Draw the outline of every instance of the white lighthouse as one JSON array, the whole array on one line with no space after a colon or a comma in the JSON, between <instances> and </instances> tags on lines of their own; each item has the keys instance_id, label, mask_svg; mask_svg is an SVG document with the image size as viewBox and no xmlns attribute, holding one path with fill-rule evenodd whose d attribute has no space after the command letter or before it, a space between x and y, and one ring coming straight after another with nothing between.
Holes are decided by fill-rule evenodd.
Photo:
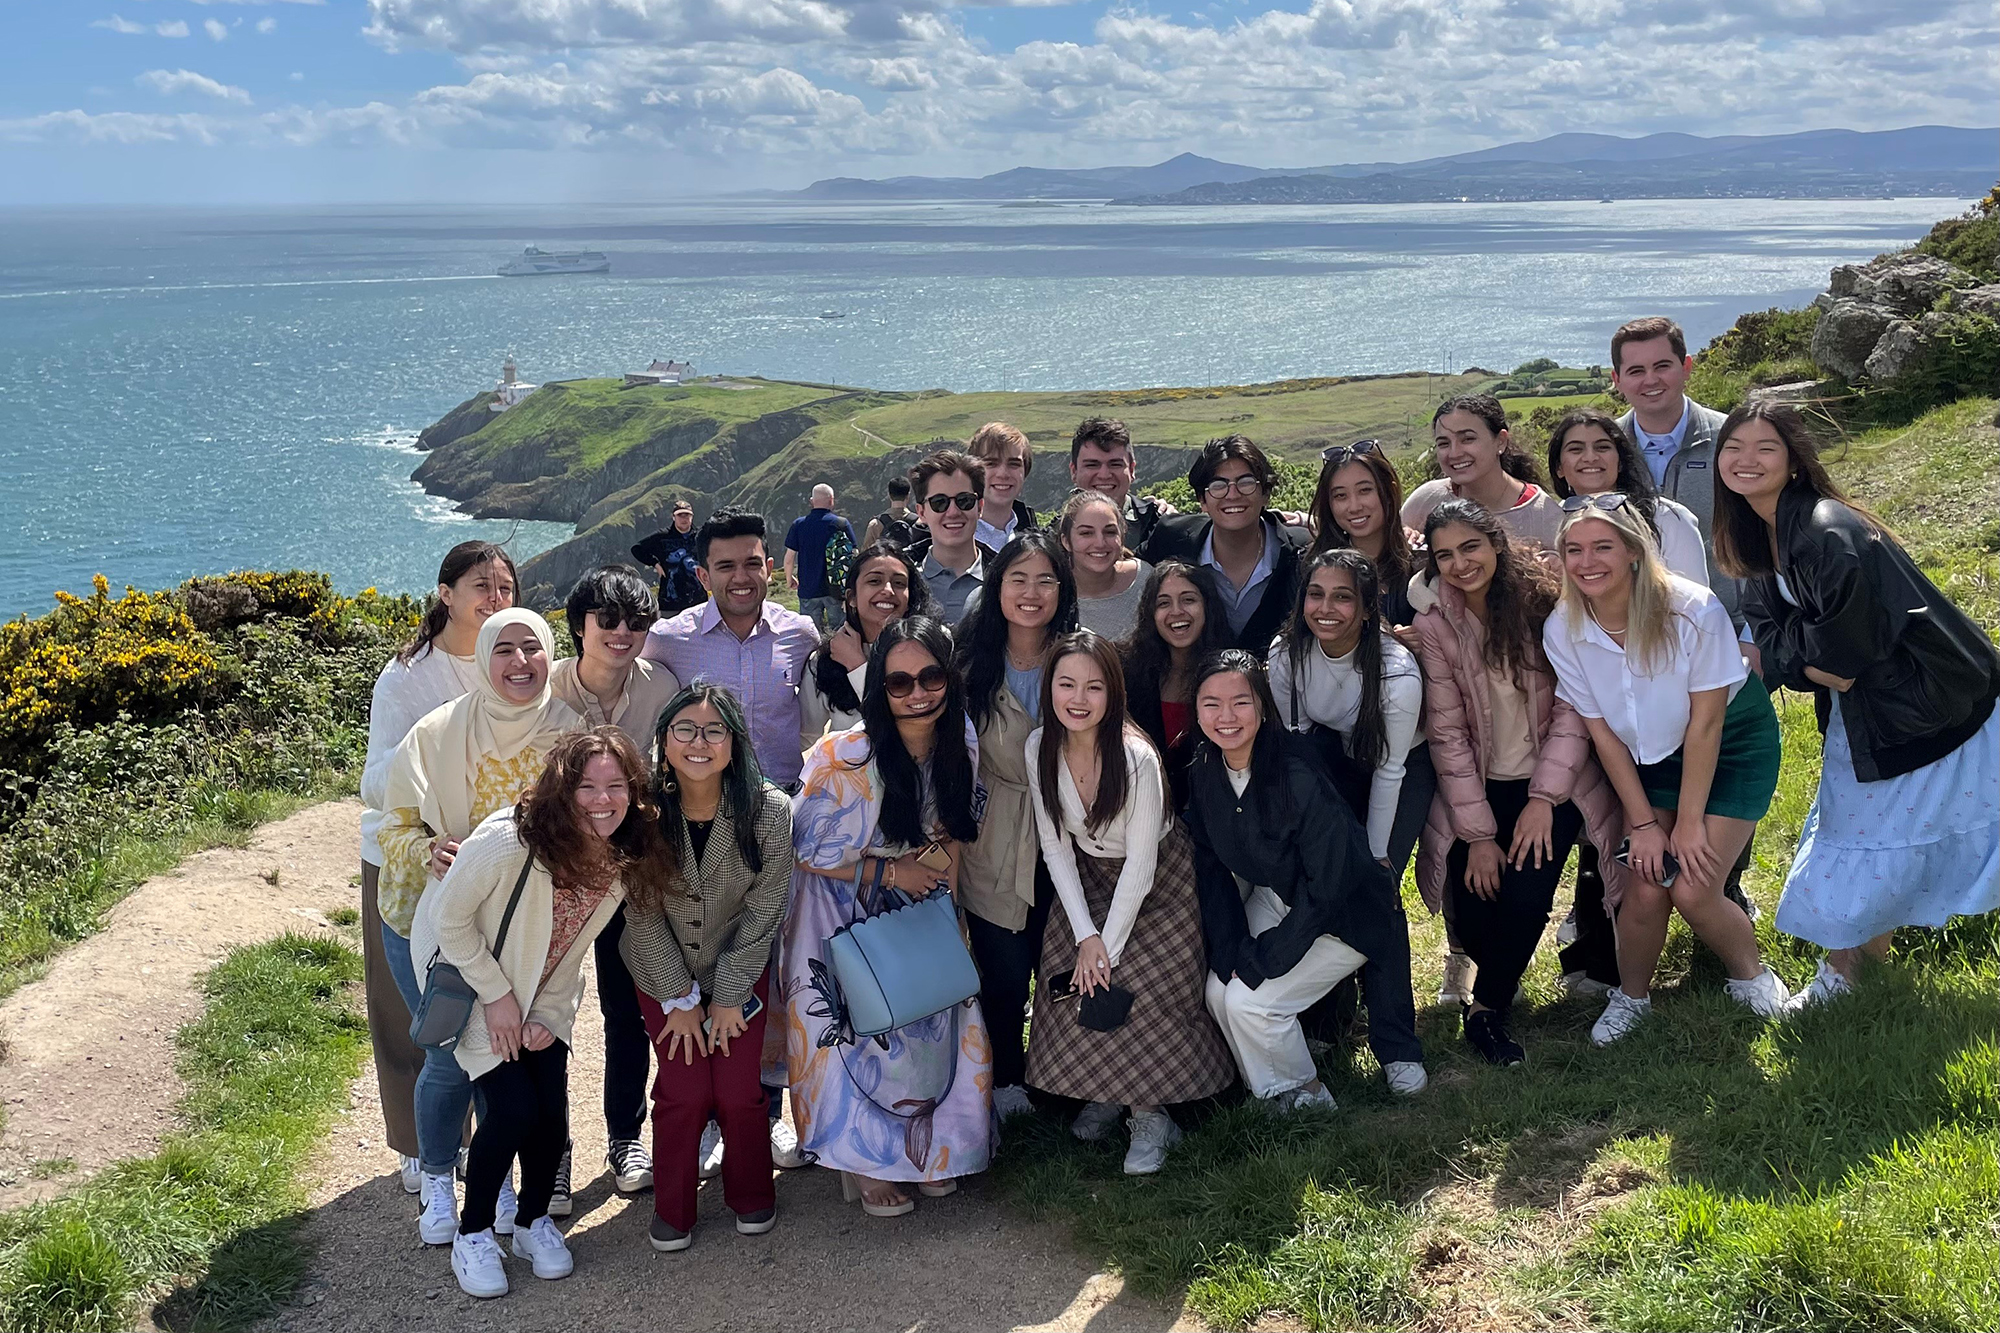
<instances>
[{"instance_id":1,"label":"white lighthouse","mask_svg":"<svg viewBox=\"0 0 2000 1333\"><path fill-rule=\"evenodd\" d=\"M500 380L495 389L496 400L489 405L491 412L503 412L517 404L538 388L536 384L521 382L518 377L518 371L514 358L509 354L504 361Z\"/></svg>"}]
</instances>

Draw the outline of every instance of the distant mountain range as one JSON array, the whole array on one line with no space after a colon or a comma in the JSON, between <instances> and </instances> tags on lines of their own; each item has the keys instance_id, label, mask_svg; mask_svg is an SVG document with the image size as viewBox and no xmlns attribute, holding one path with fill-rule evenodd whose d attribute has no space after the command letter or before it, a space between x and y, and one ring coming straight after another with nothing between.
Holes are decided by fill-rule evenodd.
<instances>
[{"instance_id":1,"label":"distant mountain range","mask_svg":"<svg viewBox=\"0 0 2000 1333\"><path fill-rule=\"evenodd\" d=\"M1965 196L1983 195L2000 177L2000 130L1923 126L1887 131L1820 130L1786 135L1702 137L1668 132L1632 139L1578 132L1408 163L1375 162L1267 169L1184 153L1155 165L1068 169L1021 167L977 178L904 176L878 180L843 177L822 180L783 197L817 200L1105 201L1129 205L1186 205L1554 200L1595 198Z\"/></svg>"}]
</instances>

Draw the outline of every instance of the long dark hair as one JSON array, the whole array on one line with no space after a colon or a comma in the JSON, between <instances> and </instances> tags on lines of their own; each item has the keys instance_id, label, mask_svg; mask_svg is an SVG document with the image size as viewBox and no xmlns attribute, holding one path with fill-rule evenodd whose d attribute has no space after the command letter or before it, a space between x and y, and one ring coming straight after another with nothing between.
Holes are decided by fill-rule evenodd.
<instances>
[{"instance_id":1,"label":"long dark hair","mask_svg":"<svg viewBox=\"0 0 2000 1333\"><path fill-rule=\"evenodd\" d=\"M1546 487L1547 483L1536 460L1513 441L1507 422L1505 410L1497 398L1489 394L1459 396L1448 399L1437 408L1432 419L1433 429L1444 415L1457 411L1464 411L1480 419L1496 437L1505 436L1500 442L1498 461L1502 470L1514 479Z\"/></svg>"},{"instance_id":2,"label":"long dark hair","mask_svg":"<svg viewBox=\"0 0 2000 1333\"><path fill-rule=\"evenodd\" d=\"M1455 522L1481 532L1496 551L1496 566L1486 597L1486 658L1489 665L1506 671L1517 689L1527 690L1526 673L1548 670L1542 646L1542 629L1559 598L1560 586L1548 568L1535 556L1518 554L1511 545L1505 527L1481 505L1471 500L1453 498L1440 503L1425 521L1424 534L1431 580L1439 581L1433 536L1439 528Z\"/></svg>"},{"instance_id":3,"label":"long dark hair","mask_svg":"<svg viewBox=\"0 0 2000 1333\"><path fill-rule=\"evenodd\" d=\"M1400 476L1385 454L1380 451L1352 455L1324 464L1310 508L1315 535L1312 553L1316 555L1328 550L1350 547L1353 543L1332 514L1329 493L1334 475L1350 463L1366 467L1374 481L1383 507L1383 547L1377 562L1380 587L1400 587L1407 584L1414 567L1414 559L1400 515L1404 497Z\"/></svg>"},{"instance_id":4,"label":"long dark hair","mask_svg":"<svg viewBox=\"0 0 2000 1333\"><path fill-rule=\"evenodd\" d=\"M515 586L515 595L518 599L520 583L518 571L512 556L501 546L487 541L468 541L456 545L447 552L439 568L437 582L440 586L452 586L478 566L495 561L504 565ZM397 659L406 665L430 650L434 642L448 627L450 616L449 607L434 592L428 596L426 608L415 636L397 652Z\"/></svg>"},{"instance_id":5,"label":"long dark hair","mask_svg":"<svg viewBox=\"0 0 2000 1333\"><path fill-rule=\"evenodd\" d=\"M857 593L860 579L867 565L877 559L894 558L903 565L908 577L908 602L904 615L937 615L936 601L917 564L900 544L879 539L858 552L849 568L843 590L844 615L859 629ZM829 639L815 648L809 656L807 667L831 709L850 713L859 711L860 701L848 677L848 670L832 658Z\"/></svg>"},{"instance_id":6,"label":"long dark hair","mask_svg":"<svg viewBox=\"0 0 2000 1333\"><path fill-rule=\"evenodd\" d=\"M1250 782L1259 789L1258 809L1266 815L1266 824L1290 825L1294 815L1285 783L1278 781L1286 741L1263 661L1244 649L1231 647L1207 654L1197 669L1193 690L1196 699L1204 682L1220 674L1240 673L1245 676L1258 703L1261 719L1251 752ZM1195 764L1225 766L1222 751L1196 724Z\"/></svg>"},{"instance_id":7,"label":"long dark hair","mask_svg":"<svg viewBox=\"0 0 2000 1333\"><path fill-rule=\"evenodd\" d=\"M924 795L922 771L903 743L884 684L887 657L894 647L908 641L924 648L947 673L946 697L938 713L930 760L930 779L938 818L951 838L963 844L977 840L973 761L965 739L966 704L963 680L953 664L952 635L941 621L931 616L906 616L885 626L870 651L861 710L862 722L884 791L879 825L889 841L908 847L923 847L931 836L923 824Z\"/></svg>"},{"instance_id":8,"label":"long dark hair","mask_svg":"<svg viewBox=\"0 0 2000 1333\"><path fill-rule=\"evenodd\" d=\"M1748 403L1731 412L1717 432L1714 453L1718 469L1722 447L1737 431L1752 421L1765 421L1775 430L1786 447L1794 472L1788 485L1814 497L1832 499L1848 507L1885 538L1895 542L1895 534L1874 513L1851 498L1829 475L1820 456L1819 444L1799 411L1783 402ZM1715 485L1713 539L1716 562L1724 572L1739 579L1769 574L1775 571L1766 524L1743 497L1722 484Z\"/></svg>"},{"instance_id":9,"label":"long dark hair","mask_svg":"<svg viewBox=\"0 0 2000 1333\"><path fill-rule=\"evenodd\" d=\"M1611 415L1597 409L1577 408L1564 415L1551 432L1548 448L1548 468L1552 489L1560 498L1569 498L1574 492L1561 473L1561 455L1568 433L1585 425L1601 430L1614 445L1618 458L1618 470L1612 489L1624 494L1630 506L1636 511L1658 539L1660 534L1656 513L1659 495L1649 468L1639 448Z\"/></svg>"},{"instance_id":10,"label":"long dark hair","mask_svg":"<svg viewBox=\"0 0 2000 1333\"><path fill-rule=\"evenodd\" d=\"M1044 807L1057 829L1063 824L1058 771L1068 732L1055 717L1052 683L1059 663L1069 656L1085 656L1096 662L1106 681L1106 706L1095 735L1099 772L1096 793L1086 812L1086 829L1095 835L1124 809L1130 781L1123 740L1129 727L1123 669L1114 643L1087 629L1063 635L1049 649L1043 673L1040 712L1043 721L1037 768Z\"/></svg>"},{"instance_id":11,"label":"long dark hair","mask_svg":"<svg viewBox=\"0 0 2000 1333\"><path fill-rule=\"evenodd\" d=\"M1056 534L1044 529L1017 533L994 558L984 574L978 604L960 625L956 639L957 667L964 677L967 707L976 728L984 728L993 713L1007 664L1008 624L1000 607L1000 591L1010 566L1033 554L1046 555L1058 580L1058 599L1054 614L1044 629L1044 645L1077 628L1077 594L1068 556Z\"/></svg>"},{"instance_id":12,"label":"long dark hair","mask_svg":"<svg viewBox=\"0 0 2000 1333\"><path fill-rule=\"evenodd\" d=\"M1302 569L1292 613L1283 632L1284 650L1289 658L1295 699L1302 688L1310 654L1319 652L1318 641L1306 624L1305 602L1313 576L1321 570L1343 570L1351 580L1364 620L1354 652L1354 665L1362 680L1362 692L1356 721L1345 742L1348 754L1372 770L1380 765L1387 751L1386 723L1381 703L1383 667L1382 614L1376 569L1364 554L1351 548L1337 548L1314 555Z\"/></svg>"},{"instance_id":13,"label":"long dark hair","mask_svg":"<svg viewBox=\"0 0 2000 1333\"><path fill-rule=\"evenodd\" d=\"M1190 650L1197 663L1206 655L1231 644L1225 608L1211 571L1204 567L1169 558L1153 566L1144 585L1133 630L1121 647L1129 702L1136 713L1143 707L1157 712L1164 683L1172 669L1172 648L1159 636L1154 607L1166 579L1179 578L1189 582L1203 597L1204 624L1201 636Z\"/></svg>"},{"instance_id":14,"label":"long dark hair","mask_svg":"<svg viewBox=\"0 0 2000 1333\"><path fill-rule=\"evenodd\" d=\"M730 813L740 856L753 877L762 871L762 859L755 824L766 782L763 778L740 704L729 688L698 678L675 695L661 713L654 730L655 748L659 756L653 779L654 799L658 807L663 846L661 854L669 880L676 881L685 895L689 875L694 868L680 865L681 840L687 825L676 775L664 755L668 730L679 714L700 703L710 705L731 734L731 758L723 771L720 810Z\"/></svg>"},{"instance_id":15,"label":"long dark hair","mask_svg":"<svg viewBox=\"0 0 2000 1333\"><path fill-rule=\"evenodd\" d=\"M660 878L658 856L660 840L642 758L628 737L615 727L605 726L563 735L550 750L536 782L514 807L514 824L523 845L548 870L557 889L570 892L606 887L623 875L628 891L644 896L657 890ZM573 798L590 760L606 754L619 764L628 788L630 806L618 828L605 840L584 826Z\"/></svg>"}]
</instances>

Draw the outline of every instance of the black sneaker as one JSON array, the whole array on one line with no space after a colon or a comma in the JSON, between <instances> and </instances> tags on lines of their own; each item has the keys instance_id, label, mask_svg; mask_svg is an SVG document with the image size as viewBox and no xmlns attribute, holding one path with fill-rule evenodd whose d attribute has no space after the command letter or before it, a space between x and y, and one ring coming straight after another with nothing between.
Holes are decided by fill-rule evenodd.
<instances>
[{"instance_id":1,"label":"black sneaker","mask_svg":"<svg viewBox=\"0 0 2000 1333\"><path fill-rule=\"evenodd\" d=\"M775 1225L775 1208L771 1207L753 1212L738 1214L736 1218L736 1230L742 1235L759 1235L771 1231Z\"/></svg>"},{"instance_id":2,"label":"black sneaker","mask_svg":"<svg viewBox=\"0 0 2000 1333\"><path fill-rule=\"evenodd\" d=\"M547 1211L550 1217L569 1217L573 1212L572 1189L572 1158L573 1144L567 1143L559 1161Z\"/></svg>"},{"instance_id":3,"label":"black sneaker","mask_svg":"<svg viewBox=\"0 0 2000 1333\"><path fill-rule=\"evenodd\" d=\"M1462 1019L1465 1039L1491 1064L1504 1067L1522 1064L1525 1060L1525 1051L1507 1032L1501 1015L1491 1010L1482 1010L1475 1013L1467 1012Z\"/></svg>"},{"instance_id":4,"label":"black sneaker","mask_svg":"<svg viewBox=\"0 0 2000 1333\"><path fill-rule=\"evenodd\" d=\"M676 1230L655 1214L649 1226L649 1243L654 1250L661 1252L674 1252L688 1249L692 1241L691 1231Z\"/></svg>"},{"instance_id":5,"label":"black sneaker","mask_svg":"<svg viewBox=\"0 0 2000 1333\"><path fill-rule=\"evenodd\" d=\"M653 1163L649 1153L638 1139L614 1139L609 1144L606 1160L614 1175L614 1183L620 1193L634 1193L650 1187L653 1183Z\"/></svg>"}]
</instances>

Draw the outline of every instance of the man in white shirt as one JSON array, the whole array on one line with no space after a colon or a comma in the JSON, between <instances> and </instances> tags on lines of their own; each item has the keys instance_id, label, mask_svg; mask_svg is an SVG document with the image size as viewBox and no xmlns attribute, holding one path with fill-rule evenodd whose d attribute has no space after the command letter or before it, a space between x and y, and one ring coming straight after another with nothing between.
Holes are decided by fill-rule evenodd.
<instances>
[{"instance_id":1,"label":"man in white shirt","mask_svg":"<svg viewBox=\"0 0 2000 1333\"><path fill-rule=\"evenodd\" d=\"M1036 529L1038 522L1035 513L1019 497L1033 468L1032 449L1024 432L1004 422L990 422L980 428L969 440L966 452L984 464L984 486L975 537L984 546L996 552L1017 532Z\"/></svg>"}]
</instances>

